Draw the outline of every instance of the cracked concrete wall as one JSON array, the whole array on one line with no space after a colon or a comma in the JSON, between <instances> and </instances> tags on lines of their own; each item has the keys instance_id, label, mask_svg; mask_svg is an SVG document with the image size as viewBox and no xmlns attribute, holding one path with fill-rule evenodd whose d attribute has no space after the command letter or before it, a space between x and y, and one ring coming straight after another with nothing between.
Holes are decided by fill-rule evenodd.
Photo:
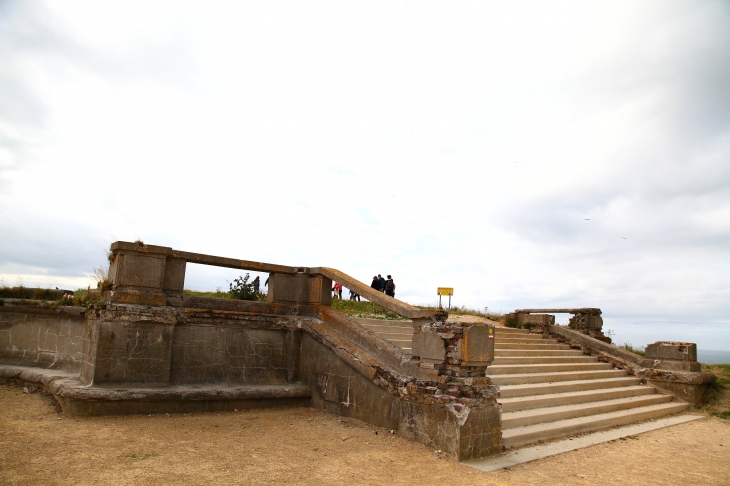
<instances>
[{"instance_id":1,"label":"cracked concrete wall","mask_svg":"<svg viewBox=\"0 0 730 486\"><path fill-rule=\"evenodd\" d=\"M83 340L85 332L85 319L81 317L62 316L51 311L47 313L32 313L25 311L4 309L0 307L0 344L0 362L5 364L76 371L80 369L83 356Z\"/></svg>"},{"instance_id":2,"label":"cracked concrete wall","mask_svg":"<svg viewBox=\"0 0 730 486\"><path fill-rule=\"evenodd\" d=\"M303 382L313 389L312 406L334 414L357 419L385 428L398 430L400 418L400 400L376 385L370 380L344 362L330 350L310 336L306 334L301 337L300 374Z\"/></svg>"},{"instance_id":3,"label":"cracked concrete wall","mask_svg":"<svg viewBox=\"0 0 730 486\"><path fill-rule=\"evenodd\" d=\"M289 381L290 371L287 353L286 331L276 330L247 329L237 326L185 324L175 326L172 347L170 378L171 384L212 383L258 384L281 384Z\"/></svg>"}]
</instances>

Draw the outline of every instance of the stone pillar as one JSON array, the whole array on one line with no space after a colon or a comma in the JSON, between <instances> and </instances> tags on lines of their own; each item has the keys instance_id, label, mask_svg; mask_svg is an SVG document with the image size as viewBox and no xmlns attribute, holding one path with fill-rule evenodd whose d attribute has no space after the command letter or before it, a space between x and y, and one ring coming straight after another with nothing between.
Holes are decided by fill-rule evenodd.
<instances>
[{"instance_id":1,"label":"stone pillar","mask_svg":"<svg viewBox=\"0 0 730 486\"><path fill-rule=\"evenodd\" d=\"M501 444L501 412L496 401L498 390L486 375L486 368L494 359L494 326L472 325L437 320L417 327L412 344L412 356L419 360L419 366L424 372L422 376L429 379L419 380L408 386L408 393L404 398L401 432L419 441L434 444L459 460L480 457L500 452Z\"/></svg>"},{"instance_id":2,"label":"stone pillar","mask_svg":"<svg viewBox=\"0 0 730 486\"><path fill-rule=\"evenodd\" d=\"M107 303L125 303L146 305L163 306L167 304L167 296L181 297L184 284L185 270L186 265L184 260L168 258L172 248L136 243L117 242L111 245L110 269L109 274L111 290L104 293L104 298Z\"/></svg>"},{"instance_id":3,"label":"stone pillar","mask_svg":"<svg viewBox=\"0 0 730 486\"><path fill-rule=\"evenodd\" d=\"M302 304L309 304L330 305L332 296L331 291L332 285L332 281L328 278L318 274L311 275L302 273L293 274L275 273L270 273L269 277L268 296L267 301L273 303Z\"/></svg>"}]
</instances>

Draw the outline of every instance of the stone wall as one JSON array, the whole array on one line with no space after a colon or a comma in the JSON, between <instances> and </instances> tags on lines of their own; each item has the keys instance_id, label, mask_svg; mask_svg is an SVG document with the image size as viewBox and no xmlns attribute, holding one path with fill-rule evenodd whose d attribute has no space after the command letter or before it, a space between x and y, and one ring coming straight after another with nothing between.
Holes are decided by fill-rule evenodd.
<instances>
[{"instance_id":1,"label":"stone wall","mask_svg":"<svg viewBox=\"0 0 730 486\"><path fill-rule=\"evenodd\" d=\"M0 308L0 362L13 365L79 371L83 357L83 344L86 322L84 315L85 308L71 307L61 307L53 309L46 309L28 305L9 305L5 303Z\"/></svg>"},{"instance_id":2,"label":"stone wall","mask_svg":"<svg viewBox=\"0 0 730 486\"><path fill-rule=\"evenodd\" d=\"M57 310L29 309L0 312L2 353L0 357L0 375L30 379L35 376L56 396L67 414L87 415L226 410L236 408L307 405L397 431L403 436L442 450L459 461L494 454L501 449L501 420L496 388L483 373L493 355L493 327L436 321L417 324L417 335L424 339L423 358L412 356L328 307L277 303L229 303L213 299L185 301L202 307L153 306L112 303L63 313ZM37 369L64 365L74 373L45 373Z\"/></svg>"}]
</instances>

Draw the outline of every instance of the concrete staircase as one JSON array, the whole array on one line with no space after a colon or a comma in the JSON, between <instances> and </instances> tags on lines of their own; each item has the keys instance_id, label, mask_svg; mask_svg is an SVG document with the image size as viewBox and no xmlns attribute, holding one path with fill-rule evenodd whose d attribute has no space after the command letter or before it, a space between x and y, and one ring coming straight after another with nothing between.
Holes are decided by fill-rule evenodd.
<instances>
[{"instance_id":1,"label":"concrete staircase","mask_svg":"<svg viewBox=\"0 0 730 486\"><path fill-rule=\"evenodd\" d=\"M497 327L495 331L495 359L486 371L492 382L500 387L504 446L510 448L662 417L684 411L689 405L670 396L658 393L654 387L642 384L639 379L583 353L526 330ZM410 352L413 332L412 324L407 321L383 321L372 319L357 319L360 325Z\"/></svg>"},{"instance_id":2,"label":"concrete staircase","mask_svg":"<svg viewBox=\"0 0 730 486\"><path fill-rule=\"evenodd\" d=\"M413 335L414 333L412 321L397 321L357 318L356 321L365 328L373 332L377 335L391 342L397 346L410 353L411 349Z\"/></svg>"},{"instance_id":3,"label":"concrete staircase","mask_svg":"<svg viewBox=\"0 0 730 486\"><path fill-rule=\"evenodd\" d=\"M641 384L640 380L628 375L626 371L613 368L610 364L598 362L596 358L583 355L580 350L573 350L553 339L545 339L526 330L499 327L495 331L495 359L486 371L492 382L500 387L504 446L509 448L656 418L685 411L689 404L677 401L670 395L659 394L654 387Z\"/></svg>"}]
</instances>

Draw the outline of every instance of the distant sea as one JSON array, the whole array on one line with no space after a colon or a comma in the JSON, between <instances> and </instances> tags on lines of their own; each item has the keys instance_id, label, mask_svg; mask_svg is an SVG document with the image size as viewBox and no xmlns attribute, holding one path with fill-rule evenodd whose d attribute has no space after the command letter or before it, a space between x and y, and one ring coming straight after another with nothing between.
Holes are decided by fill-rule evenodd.
<instances>
[{"instance_id":1,"label":"distant sea","mask_svg":"<svg viewBox=\"0 0 730 486\"><path fill-rule=\"evenodd\" d=\"M697 350L698 357L698 361L705 364L730 364L730 351L714 350L705 350L701 348Z\"/></svg>"}]
</instances>

